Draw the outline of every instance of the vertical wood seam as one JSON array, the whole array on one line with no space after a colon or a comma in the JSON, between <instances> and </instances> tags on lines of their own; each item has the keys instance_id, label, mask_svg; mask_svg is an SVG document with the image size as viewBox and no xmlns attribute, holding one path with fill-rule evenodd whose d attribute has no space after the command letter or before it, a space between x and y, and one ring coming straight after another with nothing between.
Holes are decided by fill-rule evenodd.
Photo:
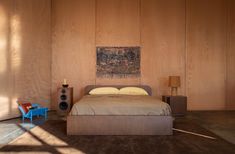
<instances>
[{"instance_id":1,"label":"vertical wood seam","mask_svg":"<svg viewBox=\"0 0 235 154\"><path fill-rule=\"evenodd\" d=\"M52 13L53 7L53 0L50 0L50 6L51 4L50 9L51 9L50 12L50 51L51 49L50 53L50 57L51 55L50 60L50 102L49 100L50 104L50 108L52 108L52 104L53 104L52 100L53 100L52 98L53 94L52 96L52 91L53 87L52 89L53 83L52 84L53 80L52 76L53 78L52 69L53 53L52 54L53 50L52 47L53 43L52 34L53 33L52 26L52 22L53 14L52 16L53 11Z\"/></svg>"},{"instance_id":2,"label":"vertical wood seam","mask_svg":"<svg viewBox=\"0 0 235 154\"><path fill-rule=\"evenodd\" d=\"M185 0L185 60L184 58L185 62L185 95L188 96L188 91L187 87L188 89L187 76L188 78L187 72L188 68L187 70L188 59L188 55L187 51L188 53L187 46L187 29L188 31L187 26L187 0Z\"/></svg>"},{"instance_id":3,"label":"vertical wood seam","mask_svg":"<svg viewBox=\"0 0 235 154\"><path fill-rule=\"evenodd\" d=\"M140 52L141 52L140 55L140 61L141 59L140 64L140 70L139 85L143 84L142 83L142 62L141 64L142 58L142 41L141 34L142 36L141 31L142 33L141 27L142 29L141 22L142 24L141 19L141 0L139 0L139 38Z\"/></svg>"},{"instance_id":4,"label":"vertical wood seam","mask_svg":"<svg viewBox=\"0 0 235 154\"><path fill-rule=\"evenodd\" d=\"M12 63L11 66L11 70L13 75L12 79L13 77L12 82L13 80L13 88L10 90L12 90L12 94L15 95L16 91L16 73L15 69L12 68ZM12 13L14 13L10 16L10 20L16 13L17 9L17 4L16 0L13 0L13 8ZM9 43L12 43L12 37L11 39L12 33L12 28L10 28L10 32L11 30L10 34L11 34L10 38L11 42ZM10 46L10 58L12 58L12 49ZM11 24L11 21L10 22Z\"/></svg>"},{"instance_id":5,"label":"vertical wood seam","mask_svg":"<svg viewBox=\"0 0 235 154\"><path fill-rule=\"evenodd\" d=\"M97 84L96 69L96 53L97 39L97 0L95 0L95 49L94 54L95 58L94 67L95 69L94 76L95 80L94 78L95 86Z\"/></svg>"},{"instance_id":6,"label":"vertical wood seam","mask_svg":"<svg viewBox=\"0 0 235 154\"><path fill-rule=\"evenodd\" d=\"M224 106L226 110L227 108L227 75L228 77L227 71L228 73L227 68L227 64L228 48L228 43L229 39L228 37L229 23L228 25L229 19L229 10L228 6L229 0L226 0L226 8L225 12L226 16L226 39L225 43L226 41L225 46L225 67L224 65L225 69L225 77L224 81L225 87L224 92L225 90L225 104Z\"/></svg>"},{"instance_id":7,"label":"vertical wood seam","mask_svg":"<svg viewBox=\"0 0 235 154\"><path fill-rule=\"evenodd\" d=\"M230 19L231 15L230 12L231 14L230 2L232 1L228 0L226 2L226 45L225 49L226 47L225 58L225 109L229 110L228 109L228 88L227 90L228 86L228 58L229 54L227 53L229 53L230 39L231 39L230 36L230 32L229 34L230 28Z\"/></svg>"}]
</instances>

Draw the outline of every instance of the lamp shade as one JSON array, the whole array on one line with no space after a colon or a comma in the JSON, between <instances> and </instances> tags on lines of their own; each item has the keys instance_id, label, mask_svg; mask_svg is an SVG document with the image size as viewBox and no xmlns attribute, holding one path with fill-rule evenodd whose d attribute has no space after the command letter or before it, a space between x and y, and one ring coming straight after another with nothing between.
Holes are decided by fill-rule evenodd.
<instances>
[{"instance_id":1,"label":"lamp shade","mask_svg":"<svg viewBox=\"0 0 235 154\"><path fill-rule=\"evenodd\" d=\"M169 87L180 87L180 76L169 76Z\"/></svg>"}]
</instances>

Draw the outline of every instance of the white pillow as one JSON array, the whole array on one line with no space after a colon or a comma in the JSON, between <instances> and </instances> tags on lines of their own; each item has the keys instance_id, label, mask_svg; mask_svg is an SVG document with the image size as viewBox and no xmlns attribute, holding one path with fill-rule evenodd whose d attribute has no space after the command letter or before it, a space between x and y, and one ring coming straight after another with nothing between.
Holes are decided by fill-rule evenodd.
<instances>
[{"instance_id":1,"label":"white pillow","mask_svg":"<svg viewBox=\"0 0 235 154\"><path fill-rule=\"evenodd\" d=\"M123 87L125 88L121 88L119 91L119 94L130 95L149 95L147 91L142 88L136 87Z\"/></svg>"},{"instance_id":2,"label":"white pillow","mask_svg":"<svg viewBox=\"0 0 235 154\"><path fill-rule=\"evenodd\" d=\"M119 94L119 89L118 89L114 87L98 87L100 88L95 88L90 91L89 94L92 95L108 94Z\"/></svg>"}]
</instances>

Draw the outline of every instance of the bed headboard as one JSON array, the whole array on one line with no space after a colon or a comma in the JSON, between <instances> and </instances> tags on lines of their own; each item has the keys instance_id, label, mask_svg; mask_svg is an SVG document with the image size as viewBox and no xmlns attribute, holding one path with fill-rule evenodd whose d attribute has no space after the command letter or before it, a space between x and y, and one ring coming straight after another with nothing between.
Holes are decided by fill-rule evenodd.
<instances>
[{"instance_id":1,"label":"bed headboard","mask_svg":"<svg viewBox=\"0 0 235 154\"><path fill-rule=\"evenodd\" d=\"M84 94L87 95L89 94L90 90L95 89L93 88L104 87L115 87L119 89L125 87L137 87L142 88L147 91L150 96L152 95L152 90L150 86L146 85L87 85L84 90Z\"/></svg>"}]
</instances>

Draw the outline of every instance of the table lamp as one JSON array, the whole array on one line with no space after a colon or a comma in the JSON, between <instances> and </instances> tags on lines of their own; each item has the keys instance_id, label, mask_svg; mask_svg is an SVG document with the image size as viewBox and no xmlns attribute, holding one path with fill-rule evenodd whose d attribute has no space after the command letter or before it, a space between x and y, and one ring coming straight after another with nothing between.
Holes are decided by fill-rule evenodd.
<instances>
[{"instance_id":1,"label":"table lamp","mask_svg":"<svg viewBox=\"0 0 235 154\"><path fill-rule=\"evenodd\" d=\"M171 94L172 96L176 96L177 94L177 88L180 87L180 76L169 76L169 87L171 87Z\"/></svg>"}]
</instances>

